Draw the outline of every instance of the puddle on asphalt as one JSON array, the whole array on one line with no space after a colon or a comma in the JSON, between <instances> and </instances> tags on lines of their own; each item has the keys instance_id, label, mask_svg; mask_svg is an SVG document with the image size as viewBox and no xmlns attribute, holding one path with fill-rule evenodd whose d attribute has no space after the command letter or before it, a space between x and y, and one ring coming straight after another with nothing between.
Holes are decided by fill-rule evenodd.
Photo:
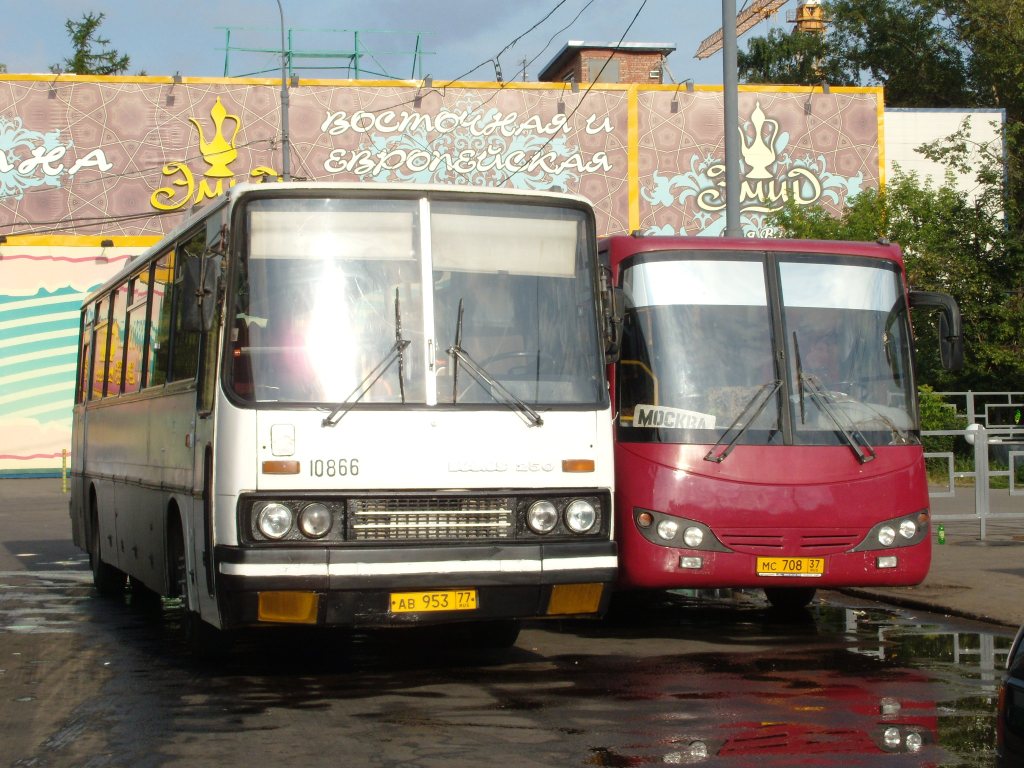
<instances>
[{"instance_id":1,"label":"puddle on asphalt","mask_svg":"<svg viewBox=\"0 0 1024 768\"><path fill-rule=\"evenodd\" d=\"M544 745L545 764L615 766L651 765L770 766L815 765L991 766L997 689L1012 639L1010 630L884 607L824 591L807 611L784 616L771 612L758 593L724 590L708 593L661 593L601 622L529 623L514 650L482 653L456 648L428 649L376 634L292 633L245 637L232 656L212 667L191 662L179 639L180 608L169 601L156 616L95 597L86 577L22 576L0 585L0 634L76 633L117 648L108 669L125 682L117 688L126 717L122 744L129 744L139 726L133 714L157 710L184 732L200 727L224 733L261 733L268 717L288 719L316 709L327 751L341 742L375 743L375 731L427 733L497 764L531 752L522 734Z\"/></svg>"},{"instance_id":2,"label":"puddle on asphalt","mask_svg":"<svg viewBox=\"0 0 1024 768\"><path fill-rule=\"evenodd\" d=\"M786 760L812 759L812 765L873 765L871 755L906 761L886 764L969 767L992 765L998 692L1013 637L1011 630L919 612L884 607L824 591L807 611L786 618L770 612L757 592L722 590L710 592L678 592L657 599L678 604L676 611L662 607L640 623L662 626L675 620L689 638L714 637L724 650L754 647L775 638L770 652L741 655L733 650L692 656L699 675L728 678L735 684L729 695L729 722L668 740L683 749L666 749L664 738L659 746L622 752L605 747L594 750L590 760L593 765L678 764L731 764L727 759L758 758L758 766L787 765ZM641 685L634 695L645 696Z\"/></svg>"}]
</instances>

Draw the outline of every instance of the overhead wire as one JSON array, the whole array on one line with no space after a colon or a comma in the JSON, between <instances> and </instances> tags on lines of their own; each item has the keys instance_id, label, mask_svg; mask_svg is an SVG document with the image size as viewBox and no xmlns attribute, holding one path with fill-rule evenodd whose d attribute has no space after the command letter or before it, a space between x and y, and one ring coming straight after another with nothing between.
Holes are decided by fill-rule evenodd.
<instances>
[{"instance_id":1,"label":"overhead wire","mask_svg":"<svg viewBox=\"0 0 1024 768\"><path fill-rule=\"evenodd\" d=\"M38 223L55 225L63 221L65 226L48 230L37 230L34 225L29 225L31 232L22 232L19 234L34 234L55 232L77 227L77 221L96 221L92 224L83 224L83 226L98 226L100 222L116 222L122 220L128 221L147 217L154 214L142 213L121 216L99 217L95 219L83 219L79 217L56 221ZM540 19L502 48L495 56L485 61L452 80L459 81L494 60L540 26L569 0L560 0L557 4ZM126 178L143 178L161 171L166 167L166 162L151 168L134 169L120 173L108 174L92 179L83 179L79 184L107 183ZM414 104L417 96L394 104L384 106L368 112L372 114L379 114L390 109ZM280 139L279 135L269 139L261 139L243 143L241 147L255 146L263 142L270 142L272 147ZM202 155L191 155L176 161L186 163L199 159ZM55 193L65 191L58 188L51 188L51 190L36 190L33 194L48 191ZM435 142L431 141L420 145L426 150ZM480 109L492 100L493 97L475 108ZM583 10L587 8L595 0L588 0ZM11 229L7 234L11 235L15 234L12 224ZM583 12L581 11L570 24L575 22ZM535 58L539 57L544 52L542 51ZM304 167L304 163L300 160L300 164ZM310 173L307 167L305 172Z\"/></svg>"},{"instance_id":2,"label":"overhead wire","mask_svg":"<svg viewBox=\"0 0 1024 768\"><path fill-rule=\"evenodd\" d=\"M566 118L566 123L570 122L572 118L579 110L589 94L598 82L605 69L614 56L610 53L595 78L593 77L575 106ZM619 39L617 45L621 45L647 4L648 0L642 0L641 4ZM547 148L554 139L554 135L550 135L540 148L533 153L532 157L536 157ZM507 184L513 177L522 172L521 169L508 174L498 185L500 186Z\"/></svg>"}]
</instances>

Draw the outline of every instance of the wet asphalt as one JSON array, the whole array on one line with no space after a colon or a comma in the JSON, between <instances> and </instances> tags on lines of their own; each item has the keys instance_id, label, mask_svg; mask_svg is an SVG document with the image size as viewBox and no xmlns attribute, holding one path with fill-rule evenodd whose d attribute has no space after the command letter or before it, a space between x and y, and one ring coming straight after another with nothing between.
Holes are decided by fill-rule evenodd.
<instances>
[{"instance_id":1,"label":"wet asphalt","mask_svg":"<svg viewBox=\"0 0 1024 768\"><path fill-rule=\"evenodd\" d=\"M997 688L1020 609L1021 550L1013 520L987 526L985 543L971 521L946 524L946 544L935 546L933 570L922 586L876 593L821 592L809 610L795 615L775 615L758 592L658 593L617 606L604 622L530 623L512 650L487 651L436 642L413 634L257 633L242 637L231 655L212 662L198 661L188 654L181 636L180 606L168 600L154 606L98 598L91 585L85 557L69 541L66 499L57 480L0 481L0 766L330 765L335 766L619 766L673 764L721 766L991 766Z\"/></svg>"}]
</instances>

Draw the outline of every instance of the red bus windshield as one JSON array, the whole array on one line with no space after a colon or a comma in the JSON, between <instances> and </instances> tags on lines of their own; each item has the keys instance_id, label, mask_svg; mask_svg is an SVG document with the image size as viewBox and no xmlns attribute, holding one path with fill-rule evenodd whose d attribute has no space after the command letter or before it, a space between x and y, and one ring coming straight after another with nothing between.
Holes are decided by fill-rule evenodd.
<instances>
[{"instance_id":1,"label":"red bus windshield","mask_svg":"<svg viewBox=\"0 0 1024 768\"><path fill-rule=\"evenodd\" d=\"M739 445L849 445L858 454L874 446L919 443L919 431L913 397L909 322L900 268L896 263L868 258L719 251L667 251L639 253L622 262L620 277L626 303L622 352L618 367L618 438L621 442L707 444L729 439Z\"/></svg>"}]
</instances>

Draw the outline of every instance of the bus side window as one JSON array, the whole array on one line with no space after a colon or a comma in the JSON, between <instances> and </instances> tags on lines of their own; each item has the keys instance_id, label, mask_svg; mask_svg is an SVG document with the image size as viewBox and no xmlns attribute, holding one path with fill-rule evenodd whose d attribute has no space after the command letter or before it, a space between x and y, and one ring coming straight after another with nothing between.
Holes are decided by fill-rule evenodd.
<instances>
[{"instance_id":1,"label":"bus side window","mask_svg":"<svg viewBox=\"0 0 1024 768\"><path fill-rule=\"evenodd\" d=\"M254 347L259 347L258 333L259 328L256 324L250 325L245 318L237 318L232 331L231 343L232 365L232 386L235 393L246 400L252 400L254 395L253 376L253 363Z\"/></svg>"},{"instance_id":2,"label":"bus side window","mask_svg":"<svg viewBox=\"0 0 1024 768\"><path fill-rule=\"evenodd\" d=\"M94 351L94 363L89 398L91 400L101 399L104 395L107 375L107 367L109 343L109 297L103 296L97 303Z\"/></svg>"},{"instance_id":3,"label":"bus side window","mask_svg":"<svg viewBox=\"0 0 1024 768\"><path fill-rule=\"evenodd\" d=\"M123 393L132 393L140 391L143 385L144 355L146 333L149 272L148 267L143 271L132 276L129 286L129 304L125 332L125 367Z\"/></svg>"},{"instance_id":4,"label":"bus side window","mask_svg":"<svg viewBox=\"0 0 1024 768\"><path fill-rule=\"evenodd\" d=\"M190 237L179 246L174 282L174 304L173 337L171 345L171 361L170 380L175 381L195 378L198 370L201 333L197 331L185 331L184 326L184 315L183 304L187 301L195 301L195 297L183 295L183 279L186 263L203 257L206 250L206 233L205 228L192 233Z\"/></svg>"},{"instance_id":5,"label":"bus side window","mask_svg":"<svg viewBox=\"0 0 1024 768\"><path fill-rule=\"evenodd\" d=\"M123 283L114 289L107 366L107 383L105 397L117 396L123 391L124 371L124 356L129 284Z\"/></svg>"},{"instance_id":6,"label":"bus side window","mask_svg":"<svg viewBox=\"0 0 1024 768\"><path fill-rule=\"evenodd\" d=\"M172 278L174 265L174 253L171 249L157 260L152 276L152 299L150 303L149 330L146 353L147 365L146 386L159 386L167 383L170 345L171 301Z\"/></svg>"},{"instance_id":7,"label":"bus side window","mask_svg":"<svg viewBox=\"0 0 1024 768\"><path fill-rule=\"evenodd\" d=\"M82 403L89 399L91 375L93 364L92 355L93 347L94 325L97 307L93 304L85 308L82 314L80 338L79 375L76 396L76 403Z\"/></svg>"},{"instance_id":8,"label":"bus side window","mask_svg":"<svg viewBox=\"0 0 1024 768\"><path fill-rule=\"evenodd\" d=\"M654 346L645 341L644 323L640 312L630 311L624 317L622 347L618 370L618 397L621 419L631 422L635 405L661 405L658 381L647 355L648 350Z\"/></svg>"}]
</instances>

